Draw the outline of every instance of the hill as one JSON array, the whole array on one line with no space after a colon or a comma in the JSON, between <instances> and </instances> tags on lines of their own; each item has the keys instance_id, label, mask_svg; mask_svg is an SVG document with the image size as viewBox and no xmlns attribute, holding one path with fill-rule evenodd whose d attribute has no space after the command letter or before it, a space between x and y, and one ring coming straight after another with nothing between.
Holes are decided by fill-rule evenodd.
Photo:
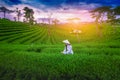
<instances>
[{"instance_id":1,"label":"hill","mask_svg":"<svg viewBox=\"0 0 120 80\"><path fill-rule=\"evenodd\" d=\"M25 23L18 22L14 22L7 20L1 19L0 22L0 80L119 80L120 78L120 47L119 43L120 39L120 25L111 25L107 23L103 23L99 28L99 29L101 36L98 35L96 31L96 25L92 23L93 24L83 24L76 26L78 27L73 27L73 25L52 25L40 24L32 25ZM74 55L64 55L60 53L64 48L64 44L61 42L65 39L68 39L71 43L73 46ZM79 34L73 33L69 33L75 29L80 30L83 32Z\"/></svg>"}]
</instances>

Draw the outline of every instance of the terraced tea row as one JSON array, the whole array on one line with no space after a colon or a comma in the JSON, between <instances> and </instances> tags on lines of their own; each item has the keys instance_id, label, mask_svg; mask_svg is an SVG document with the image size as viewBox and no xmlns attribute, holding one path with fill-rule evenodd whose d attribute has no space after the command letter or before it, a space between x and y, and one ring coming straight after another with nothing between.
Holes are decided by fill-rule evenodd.
<instances>
[{"instance_id":1,"label":"terraced tea row","mask_svg":"<svg viewBox=\"0 0 120 80\"><path fill-rule=\"evenodd\" d=\"M60 31L61 29L59 30L54 27L50 27L45 25L39 26L41 25L29 25L21 23L10 22L8 23L2 23L1 22L2 26L0 26L0 42L9 43L15 43L26 44L33 43L48 44L55 44L61 42L63 40L65 33L63 33ZM10 26L7 26L8 25Z\"/></svg>"},{"instance_id":2,"label":"terraced tea row","mask_svg":"<svg viewBox=\"0 0 120 80\"><path fill-rule=\"evenodd\" d=\"M42 26L33 26L21 23L10 22L6 23L4 22L3 24L1 21L0 32L0 42L15 43L22 43L20 44L27 43L38 43L36 42L41 43L46 40L47 40L48 36L47 38L48 35L47 34L47 28L46 28Z\"/></svg>"}]
</instances>

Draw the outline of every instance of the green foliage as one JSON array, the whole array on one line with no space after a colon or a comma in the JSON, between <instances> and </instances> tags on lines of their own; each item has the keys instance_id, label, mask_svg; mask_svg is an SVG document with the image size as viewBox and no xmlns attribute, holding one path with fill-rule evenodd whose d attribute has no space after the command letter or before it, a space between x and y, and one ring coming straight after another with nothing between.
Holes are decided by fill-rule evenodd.
<instances>
[{"instance_id":1,"label":"green foliage","mask_svg":"<svg viewBox=\"0 0 120 80\"><path fill-rule=\"evenodd\" d=\"M15 11L10 10L3 6L0 7L0 12L3 12L4 13L4 17L2 18L6 18L6 13L11 13Z\"/></svg>"},{"instance_id":2,"label":"green foliage","mask_svg":"<svg viewBox=\"0 0 120 80\"><path fill-rule=\"evenodd\" d=\"M33 17L34 12L33 9L27 8L29 7L24 7L23 11L24 9L25 12L24 13L25 15L23 16L27 19L25 20L31 24L33 24L34 20L34 15Z\"/></svg>"},{"instance_id":3,"label":"green foliage","mask_svg":"<svg viewBox=\"0 0 120 80\"><path fill-rule=\"evenodd\" d=\"M82 33L78 35L80 42L78 42L78 40L75 34L70 34L70 31L75 28L65 25L54 26L48 27L49 26L47 25L34 25L30 26L29 24L17 22L11 22L8 20L2 20L4 19L0 20L0 80L119 80L120 78L120 47L119 42L120 38L119 33L120 35L120 29L119 25L114 25L114 27L113 27L109 24L103 23L100 28L102 33L102 37L98 37L96 34L96 29L94 24L87 24L77 28L78 29L82 31ZM64 43L63 45L61 41L65 39L69 39L72 44L74 53L73 55L65 55L60 53L64 48ZM48 32L48 28L50 29L50 32Z\"/></svg>"}]
</instances>

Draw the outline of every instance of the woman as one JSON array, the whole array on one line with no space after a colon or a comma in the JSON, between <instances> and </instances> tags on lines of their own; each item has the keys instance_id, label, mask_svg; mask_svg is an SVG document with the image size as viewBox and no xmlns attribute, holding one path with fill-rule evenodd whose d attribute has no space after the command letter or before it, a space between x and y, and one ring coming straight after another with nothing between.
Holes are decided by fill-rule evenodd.
<instances>
[{"instance_id":1,"label":"woman","mask_svg":"<svg viewBox=\"0 0 120 80\"><path fill-rule=\"evenodd\" d=\"M73 54L72 46L71 45L69 41L68 40L64 40L63 43L65 43L65 47L63 51L61 52L64 54Z\"/></svg>"}]
</instances>

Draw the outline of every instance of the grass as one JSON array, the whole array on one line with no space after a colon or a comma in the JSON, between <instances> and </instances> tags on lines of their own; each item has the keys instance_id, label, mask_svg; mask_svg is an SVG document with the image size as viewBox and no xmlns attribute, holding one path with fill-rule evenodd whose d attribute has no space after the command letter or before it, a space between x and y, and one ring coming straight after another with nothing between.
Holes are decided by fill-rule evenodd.
<instances>
[{"instance_id":1,"label":"grass","mask_svg":"<svg viewBox=\"0 0 120 80\"><path fill-rule=\"evenodd\" d=\"M79 43L77 39L75 34L69 34L70 30L71 31L72 27L65 27L60 25L56 27L57 26L50 27L51 34L48 34L48 27L45 25L34 25L30 27L29 28L29 24L0 20L2 26L0 26L0 38L1 42L0 43L0 80L119 80L120 78L120 50L119 39L120 28L116 27L115 33L113 28L108 24L103 24L102 33L102 37L97 37L95 29L95 25L93 24L85 25L87 26L81 25L84 27L79 27L80 30L82 30L82 34L79 35L80 41ZM64 48L64 43L63 45L61 41L65 39L69 39L72 44L74 53L73 55L65 55L60 53ZM15 34L13 31L12 31L13 26L16 30ZM17 36L17 34L22 34L18 32L22 32L23 35ZM26 35L33 32L35 32L35 33L28 35ZM5 38L3 37L8 37L11 36L11 38ZM8 42L12 40L14 39L14 41L12 42ZM22 24L22 27L18 27L21 26ZM21 31L16 31L19 30ZM47 36L50 35L49 37Z\"/></svg>"}]
</instances>

